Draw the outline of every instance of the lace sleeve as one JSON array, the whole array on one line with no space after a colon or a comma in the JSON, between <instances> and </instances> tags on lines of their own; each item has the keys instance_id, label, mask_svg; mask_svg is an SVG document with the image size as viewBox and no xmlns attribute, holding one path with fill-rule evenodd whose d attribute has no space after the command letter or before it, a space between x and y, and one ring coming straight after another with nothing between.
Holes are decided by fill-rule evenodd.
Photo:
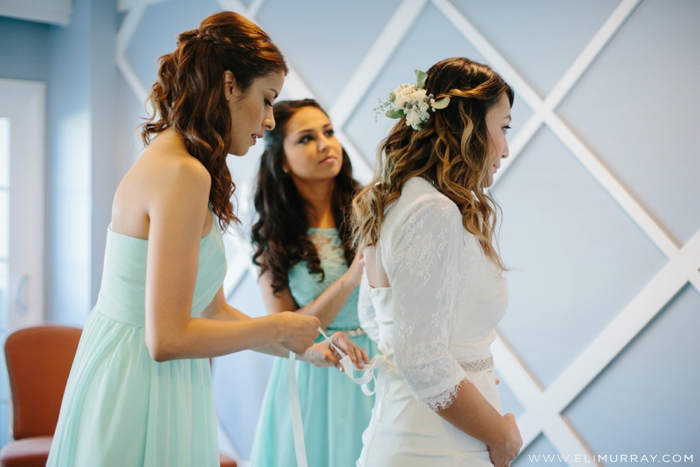
<instances>
[{"instance_id":1,"label":"lace sleeve","mask_svg":"<svg viewBox=\"0 0 700 467\"><path fill-rule=\"evenodd\" d=\"M367 334L369 338L378 343L379 339L379 330L375 318L375 311L369 292L369 286L366 275L366 272L363 271L362 279L359 289L358 310L358 314L360 325Z\"/></svg>"},{"instance_id":2,"label":"lace sleeve","mask_svg":"<svg viewBox=\"0 0 700 467\"><path fill-rule=\"evenodd\" d=\"M413 207L405 222L395 226L387 263L387 273L392 287L395 306L394 329L395 363L419 403L435 410L446 408L452 403L461 382L467 379L467 375L449 350L449 334L455 301L459 288L459 260L462 248L463 229L459 212L454 204L446 198L433 198L421 201Z\"/></svg>"}]
</instances>

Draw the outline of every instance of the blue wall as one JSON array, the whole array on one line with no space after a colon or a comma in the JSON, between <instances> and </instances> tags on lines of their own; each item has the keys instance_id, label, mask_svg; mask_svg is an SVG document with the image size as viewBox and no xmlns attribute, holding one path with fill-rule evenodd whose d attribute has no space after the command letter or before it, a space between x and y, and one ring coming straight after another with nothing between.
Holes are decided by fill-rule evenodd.
<instances>
[{"instance_id":1,"label":"blue wall","mask_svg":"<svg viewBox=\"0 0 700 467\"><path fill-rule=\"evenodd\" d=\"M0 17L0 77L11 79L20 79L38 81L47 81L49 77L49 43L51 31L51 26L37 23L4 17Z\"/></svg>"},{"instance_id":2,"label":"blue wall","mask_svg":"<svg viewBox=\"0 0 700 467\"><path fill-rule=\"evenodd\" d=\"M512 303L499 331L537 384L547 389L669 260L548 126L542 125L492 191L504 210L500 241L508 272ZM58 321L82 323L99 286L104 236L115 185L139 151L134 126L144 113L142 103L117 72L113 58L116 32L123 17L115 11L116 1L75 0L72 24L67 29L0 18L0 77L46 80L49 84L49 142L50 316ZM700 3L693 0L643 0L554 112L680 248L700 229L700 160L697 156L697 129L700 125L700 95L694 90L700 78ZM700 292L687 284L561 413L578 438L594 454L686 454L700 460L700 402L693 388L700 387L700 366L693 363L700 354ZM265 0L254 18L269 32L314 95L330 110L401 2L397 0L340 2ZM618 5L618 1L500 0L452 0L452 4L465 16L540 97L544 98ZM413 68L425 69L438 60L456 54L486 60L429 0L340 129L371 165L376 147L392 123L383 119L375 122L373 109L389 90L413 79ZM214 360L216 406L222 426L242 456L247 457L271 359L247 352ZM145 87L155 80L156 57L173 49L177 32L195 27L205 15L221 10L223 1L167 0L148 6L126 51L126 58ZM239 190L240 211L250 226L249 194L260 149L255 147L247 157L230 161ZM265 312L253 277L248 271L230 296L231 303L254 316ZM557 454L556 442L539 434L516 463L528 466L531 454ZM510 137L512 143L533 111L517 94ZM518 398L519 388L500 385L504 408L521 417L527 410ZM284 89L283 97L291 97L294 90Z\"/></svg>"},{"instance_id":3,"label":"blue wall","mask_svg":"<svg viewBox=\"0 0 700 467\"><path fill-rule=\"evenodd\" d=\"M115 1L74 0L70 26L62 27L0 17L0 77L43 81L47 83L47 153L46 207L47 242L46 265L47 302L46 318L57 321L81 325L95 301L100 282L106 229L109 222L112 198L117 184L133 157L119 155L131 150L131 138L120 138L128 118L123 117L126 106L122 97L130 96L114 62L116 33L120 22Z\"/></svg>"}]
</instances>

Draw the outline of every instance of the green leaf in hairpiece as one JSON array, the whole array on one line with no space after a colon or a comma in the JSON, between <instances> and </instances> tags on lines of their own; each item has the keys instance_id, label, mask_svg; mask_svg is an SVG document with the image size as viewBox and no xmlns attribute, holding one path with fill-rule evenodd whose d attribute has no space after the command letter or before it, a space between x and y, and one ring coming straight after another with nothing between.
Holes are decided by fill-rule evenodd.
<instances>
[{"instance_id":1,"label":"green leaf in hairpiece","mask_svg":"<svg viewBox=\"0 0 700 467\"><path fill-rule=\"evenodd\" d=\"M416 77L417 83L416 87L419 89L423 89L425 87L425 83L427 76L428 75L424 72L419 70L414 70Z\"/></svg>"},{"instance_id":2,"label":"green leaf in hairpiece","mask_svg":"<svg viewBox=\"0 0 700 467\"><path fill-rule=\"evenodd\" d=\"M446 108L450 101L450 96L446 96L440 99L436 100L435 100L433 104L431 104L431 107L438 110Z\"/></svg>"},{"instance_id":3,"label":"green leaf in hairpiece","mask_svg":"<svg viewBox=\"0 0 700 467\"><path fill-rule=\"evenodd\" d=\"M385 115L390 118L395 119L399 119L403 117L404 116L404 112L402 110L388 109Z\"/></svg>"}]
</instances>

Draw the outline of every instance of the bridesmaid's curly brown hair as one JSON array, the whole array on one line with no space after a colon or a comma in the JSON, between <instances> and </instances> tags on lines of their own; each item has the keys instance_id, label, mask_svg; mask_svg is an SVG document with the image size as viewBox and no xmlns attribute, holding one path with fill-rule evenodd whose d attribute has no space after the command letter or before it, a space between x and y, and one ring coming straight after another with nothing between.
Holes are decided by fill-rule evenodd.
<instances>
[{"instance_id":1,"label":"bridesmaid's curly brown hair","mask_svg":"<svg viewBox=\"0 0 700 467\"><path fill-rule=\"evenodd\" d=\"M260 219L253 225L252 238L255 250L252 261L260 267L260 275L269 271L272 279L271 284L275 294L288 287L288 273L291 267L300 261L306 260L308 271L313 274L319 273L323 281L323 270L315 247L307 235L309 224L306 212L306 203L297 189L292 179L283 169L285 158L283 144L286 133L286 127L291 117L302 107L314 107L326 113L315 100L306 99L294 101L280 101L273 106L276 126L273 130L265 132L265 151L262 155L253 202ZM352 262L356 253L352 247L350 222L352 198L359 191L360 185L352 176L352 166L347 153L343 148L341 170L335 178L335 185L332 200L333 217L343 246L345 259L349 266Z\"/></svg>"},{"instance_id":2,"label":"bridesmaid's curly brown hair","mask_svg":"<svg viewBox=\"0 0 700 467\"><path fill-rule=\"evenodd\" d=\"M283 56L264 31L242 16L232 12L222 12L207 17L198 28L181 33L177 38L177 47L174 52L159 57L158 79L153 85L149 100L155 112L142 126L141 136L145 145L149 145L152 137L172 127L183 140L189 154L199 160L209 172L212 179L209 202L222 228L226 229L231 222L240 222L234 213L231 200L235 187L226 163L231 137L231 117L224 93L224 71L231 71L240 90L244 92L248 90L255 79L273 72L287 73L288 69Z\"/></svg>"}]
</instances>

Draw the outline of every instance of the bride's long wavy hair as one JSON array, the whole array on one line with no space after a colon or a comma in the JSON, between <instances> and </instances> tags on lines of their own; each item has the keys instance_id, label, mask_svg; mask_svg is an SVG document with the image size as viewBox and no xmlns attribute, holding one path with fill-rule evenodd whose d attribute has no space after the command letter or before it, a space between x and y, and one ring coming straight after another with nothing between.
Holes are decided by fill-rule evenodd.
<instances>
[{"instance_id":1,"label":"bride's long wavy hair","mask_svg":"<svg viewBox=\"0 0 700 467\"><path fill-rule=\"evenodd\" d=\"M509 85L488 66L460 57L439 61L428 70L425 85L426 92L438 99L449 95L451 101L446 108L433 113L420 130L414 130L406 124L405 117L401 118L380 145L377 158L377 169L374 179L354 198L353 239L356 245L374 245L378 240L385 210L400 197L405 182L413 177L420 176L432 182L438 190L456 204L462 216L462 224L467 231L476 236L486 256L502 269L506 269L498 253L495 242L498 205L484 189L490 164L490 145L485 116L505 92L512 106L515 95Z\"/></svg>"},{"instance_id":2,"label":"bride's long wavy hair","mask_svg":"<svg viewBox=\"0 0 700 467\"><path fill-rule=\"evenodd\" d=\"M240 90L246 93L255 79L276 71L286 74L288 70L283 56L264 31L242 16L233 12L221 12L212 15L203 20L198 28L181 33L177 38L177 47L174 52L159 57L158 79L153 85L149 99L155 113L142 125L141 135L145 146L149 145L152 137L171 127L182 139L189 154L199 160L209 172L212 180L208 202L225 230L231 222L238 222L231 201L235 188L226 161L231 140L232 120L224 92L224 71L231 71Z\"/></svg>"}]
</instances>

